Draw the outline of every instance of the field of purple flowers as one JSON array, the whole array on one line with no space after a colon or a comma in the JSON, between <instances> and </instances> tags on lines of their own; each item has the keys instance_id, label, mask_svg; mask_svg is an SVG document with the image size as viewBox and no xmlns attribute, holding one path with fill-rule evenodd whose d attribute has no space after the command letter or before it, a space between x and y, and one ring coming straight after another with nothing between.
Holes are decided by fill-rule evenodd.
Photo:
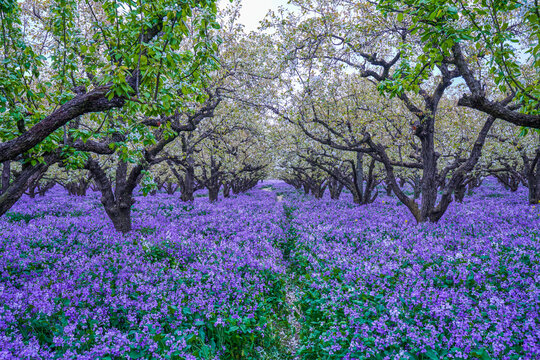
<instances>
[{"instance_id":1,"label":"field of purple flowers","mask_svg":"<svg viewBox=\"0 0 540 360\"><path fill-rule=\"evenodd\" d=\"M201 195L192 204L179 202L178 195L139 197L134 210L134 231L126 235L114 232L95 193L84 197L70 197L57 188L41 199L24 198L0 220L0 359L449 359L540 359L540 208L527 205L525 192L510 193L489 182L461 204L453 204L439 224L416 225L409 212L395 198L383 196L368 206L356 206L346 193L341 200L313 199L280 182L268 182L245 194L211 204Z\"/></svg>"}]
</instances>

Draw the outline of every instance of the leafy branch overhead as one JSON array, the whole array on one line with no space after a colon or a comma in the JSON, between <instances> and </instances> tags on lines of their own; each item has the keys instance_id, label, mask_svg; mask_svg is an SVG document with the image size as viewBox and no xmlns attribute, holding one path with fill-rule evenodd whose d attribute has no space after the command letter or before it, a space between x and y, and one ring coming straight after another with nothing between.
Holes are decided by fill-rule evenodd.
<instances>
[{"instance_id":1,"label":"leafy branch overhead","mask_svg":"<svg viewBox=\"0 0 540 360\"><path fill-rule=\"evenodd\" d=\"M172 113L183 104L183 97L198 91L194 83L204 81L206 72L217 64L214 58L219 40L211 31L220 27L215 21L216 7L213 1L163 1L150 4L127 1L57 1L47 10L45 2L8 2L2 6L2 24L1 43L4 61L0 71L0 114L2 122L0 161L11 160L39 145L46 151L56 146L51 134L70 121L86 114L122 109L127 119L141 114L151 115ZM203 100L205 95L199 94L199 100ZM10 131L16 127L20 132Z\"/></svg>"}]
</instances>

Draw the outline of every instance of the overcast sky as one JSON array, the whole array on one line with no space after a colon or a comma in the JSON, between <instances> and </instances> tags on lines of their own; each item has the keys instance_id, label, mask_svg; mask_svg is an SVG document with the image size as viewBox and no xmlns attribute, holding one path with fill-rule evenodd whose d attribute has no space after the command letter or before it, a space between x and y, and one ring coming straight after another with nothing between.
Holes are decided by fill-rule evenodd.
<instances>
[{"instance_id":1,"label":"overcast sky","mask_svg":"<svg viewBox=\"0 0 540 360\"><path fill-rule=\"evenodd\" d=\"M239 22L245 25L246 32L249 32L253 30L256 30L259 25L259 23L265 16L269 10L277 10L279 6L287 4L287 0L242 0L242 8L240 20ZM221 0L221 3L228 2L228 0Z\"/></svg>"}]
</instances>

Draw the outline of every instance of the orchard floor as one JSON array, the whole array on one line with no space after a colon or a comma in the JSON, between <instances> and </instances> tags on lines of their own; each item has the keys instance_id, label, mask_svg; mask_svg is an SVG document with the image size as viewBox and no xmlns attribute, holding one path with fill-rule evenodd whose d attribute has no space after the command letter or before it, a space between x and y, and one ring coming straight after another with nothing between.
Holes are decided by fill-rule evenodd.
<instances>
[{"instance_id":1,"label":"orchard floor","mask_svg":"<svg viewBox=\"0 0 540 360\"><path fill-rule=\"evenodd\" d=\"M397 359L540 359L540 207L527 206L524 188L513 194L489 182L461 204L452 204L441 223L416 225L405 207L392 197L381 196L371 205L358 207L346 193L340 201L313 199L280 182L265 182L247 193L211 205L201 193L192 205L180 202L177 194L139 197L133 212L134 230L126 236L114 232L95 193L84 197L70 197L57 188L41 199L24 198L0 220L0 359Z\"/></svg>"}]
</instances>

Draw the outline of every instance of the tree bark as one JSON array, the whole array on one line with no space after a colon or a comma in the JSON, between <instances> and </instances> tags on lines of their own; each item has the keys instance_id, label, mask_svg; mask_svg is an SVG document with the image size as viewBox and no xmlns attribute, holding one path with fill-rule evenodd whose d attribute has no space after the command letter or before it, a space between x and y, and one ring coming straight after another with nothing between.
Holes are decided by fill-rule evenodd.
<instances>
[{"instance_id":1,"label":"tree bark","mask_svg":"<svg viewBox=\"0 0 540 360\"><path fill-rule=\"evenodd\" d=\"M458 101L458 105L475 109L483 112L492 117L506 121L516 125L540 129L540 115L523 113L519 111L519 105L515 106L509 105L515 95L512 94L504 100L500 101L495 101L488 99L484 86L475 76L468 63L463 53L461 44L455 43L452 49L454 57L454 64L467 85L471 93L463 95Z\"/></svg>"},{"instance_id":2,"label":"tree bark","mask_svg":"<svg viewBox=\"0 0 540 360\"><path fill-rule=\"evenodd\" d=\"M331 199L335 200L339 199L344 187L344 185L336 179L335 178L331 178L329 179L328 180L328 186L330 194Z\"/></svg>"},{"instance_id":3,"label":"tree bark","mask_svg":"<svg viewBox=\"0 0 540 360\"><path fill-rule=\"evenodd\" d=\"M211 187L207 187L209 192L209 201L212 202L212 203L217 201L218 199L219 194L220 186L209 186Z\"/></svg>"},{"instance_id":4,"label":"tree bark","mask_svg":"<svg viewBox=\"0 0 540 360\"><path fill-rule=\"evenodd\" d=\"M76 96L72 99L61 106L51 114L42 120L15 139L0 144L0 162L13 159L34 147L52 133L71 120L87 113L105 111L114 108L122 107L125 103L125 99L117 97L113 97L110 101L106 96L112 86L108 85L97 88L87 93L83 93Z\"/></svg>"},{"instance_id":5,"label":"tree bark","mask_svg":"<svg viewBox=\"0 0 540 360\"><path fill-rule=\"evenodd\" d=\"M187 167L183 178L183 185L181 189L181 200L185 202L194 201L194 187L195 183L194 174L193 160L189 161L188 158L188 164L191 165Z\"/></svg>"},{"instance_id":6,"label":"tree bark","mask_svg":"<svg viewBox=\"0 0 540 360\"><path fill-rule=\"evenodd\" d=\"M102 195L100 200L103 205L106 212L116 230L125 233L129 232L132 228L131 219L131 208L135 201L132 195L133 186L127 186L126 180L127 174L127 163L120 161L117 166L116 172L115 187L113 192L112 185L107 176L97 161L90 158L87 162L85 167L92 175Z\"/></svg>"},{"instance_id":7,"label":"tree bark","mask_svg":"<svg viewBox=\"0 0 540 360\"><path fill-rule=\"evenodd\" d=\"M358 198L361 203L364 198L364 179L363 162L363 158L364 154L360 152L357 152L356 155L356 180L355 178L356 189L358 193Z\"/></svg>"},{"instance_id":8,"label":"tree bark","mask_svg":"<svg viewBox=\"0 0 540 360\"><path fill-rule=\"evenodd\" d=\"M131 210L131 206L128 201L120 204L116 204L111 207L105 207L106 212L113 224L114 228L118 231L124 233L129 233L132 229Z\"/></svg>"},{"instance_id":9,"label":"tree bark","mask_svg":"<svg viewBox=\"0 0 540 360\"><path fill-rule=\"evenodd\" d=\"M459 203L463 203L466 191L466 185L464 184L459 184L461 185L457 186L454 192L454 197L455 201Z\"/></svg>"},{"instance_id":10,"label":"tree bark","mask_svg":"<svg viewBox=\"0 0 540 360\"><path fill-rule=\"evenodd\" d=\"M85 196L90 184L90 180L80 179L79 182L71 182L61 185L69 192L67 193L71 196Z\"/></svg>"},{"instance_id":11,"label":"tree bark","mask_svg":"<svg viewBox=\"0 0 540 360\"><path fill-rule=\"evenodd\" d=\"M323 182L319 182L312 184L311 189L313 196L317 199L321 199L324 195L327 185L326 180L321 181Z\"/></svg>"},{"instance_id":12,"label":"tree bark","mask_svg":"<svg viewBox=\"0 0 540 360\"><path fill-rule=\"evenodd\" d=\"M38 184L38 192L39 196L45 196L46 192L51 189L56 185L56 181L52 180L50 181L49 181L44 184Z\"/></svg>"},{"instance_id":13,"label":"tree bark","mask_svg":"<svg viewBox=\"0 0 540 360\"><path fill-rule=\"evenodd\" d=\"M178 189L178 185L170 181L167 181L165 185L165 189L167 194L169 195L173 195L176 191Z\"/></svg>"},{"instance_id":14,"label":"tree bark","mask_svg":"<svg viewBox=\"0 0 540 360\"><path fill-rule=\"evenodd\" d=\"M411 180L411 182L413 190L413 196L415 200L420 198L421 193L422 189L421 184L421 179L419 175L417 174L415 174Z\"/></svg>"},{"instance_id":15,"label":"tree bark","mask_svg":"<svg viewBox=\"0 0 540 360\"><path fill-rule=\"evenodd\" d=\"M540 172L538 168L537 169L534 175L533 175L528 179L529 189L529 203L532 205L536 205L540 204Z\"/></svg>"},{"instance_id":16,"label":"tree bark","mask_svg":"<svg viewBox=\"0 0 540 360\"><path fill-rule=\"evenodd\" d=\"M438 220L433 215L432 210L434 209L437 202L438 185L437 176L437 163L438 157L435 152L434 135L435 130L434 127L435 120L430 114L423 119L424 124L417 135L421 141L423 170L421 184L421 188L422 196L419 216L417 220L419 222L424 222L428 221L435 222Z\"/></svg>"},{"instance_id":17,"label":"tree bark","mask_svg":"<svg viewBox=\"0 0 540 360\"><path fill-rule=\"evenodd\" d=\"M509 191L513 192L517 191L521 182L520 178L514 174L507 172L509 173L496 173L495 176L499 183L503 185L506 190L511 190Z\"/></svg>"},{"instance_id":18,"label":"tree bark","mask_svg":"<svg viewBox=\"0 0 540 360\"><path fill-rule=\"evenodd\" d=\"M0 194L4 193L7 189L9 187L11 171L11 161L8 160L3 163L2 173L1 180L1 185Z\"/></svg>"},{"instance_id":19,"label":"tree bark","mask_svg":"<svg viewBox=\"0 0 540 360\"><path fill-rule=\"evenodd\" d=\"M229 183L225 182L223 185L223 189L222 190L224 198L230 198L231 192L231 187Z\"/></svg>"},{"instance_id":20,"label":"tree bark","mask_svg":"<svg viewBox=\"0 0 540 360\"><path fill-rule=\"evenodd\" d=\"M534 158L525 162L528 183L529 193L529 203L532 205L536 205L540 203L540 133L538 136L538 143L536 153Z\"/></svg>"},{"instance_id":21,"label":"tree bark","mask_svg":"<svg viewBox=\"0 0 540 360\"><path fill-rule=\"evenodd\" d=\"M39 163L33 166L28 166L24 168L4 192L0 196L0 216L4 214L20 199L31 183L42 176L53 163L57 162L59 158L54 154L49 154L45 156L43 163Z\"/></svg>"},{"instance_id":22,"label":"tree bark","mask_svg":"<svg viewBox=\"0 0 540 360\"><path fill-rule=\"evenodd\" d=\"M385 184L386 195L390 197L392 194L392 186L388 183L390 182L386 181Z\"/></svg>"},{"instance_id":23,"label":"tree bark","mask_svg":"<svg viewBox=\"0 0 540 360\"><path fill-rule=\"evenodd\" d=\"M182 161L182 167L184 168L184 172L182 174L176 169L171 161L168 162L170 169L175 177L177 178L179 185L180 193L180 197L181 201L185 202L189 202L194 201L195 181L195 175L194 162L190 155L188 155L186 161Z\"/></svg>"},{"instance_id":24,"label":"tree bark","mask_svg":"<svg viewBox=\"0 0 540 360\"><path fill-rule=\"evenodd\" d=\"M353 180L350 185L344 184L351 192L353 196L353 200L356 204L363 205L372 203L378 195L378 193L373 194L373 192L380 181L377 180L374 172L376 160L372 158L369 164L367 174L364 173L363 164L364 164L363 157L364 154L357 152L356 164L351 162Z\"/></svg>"}]
</instances>

